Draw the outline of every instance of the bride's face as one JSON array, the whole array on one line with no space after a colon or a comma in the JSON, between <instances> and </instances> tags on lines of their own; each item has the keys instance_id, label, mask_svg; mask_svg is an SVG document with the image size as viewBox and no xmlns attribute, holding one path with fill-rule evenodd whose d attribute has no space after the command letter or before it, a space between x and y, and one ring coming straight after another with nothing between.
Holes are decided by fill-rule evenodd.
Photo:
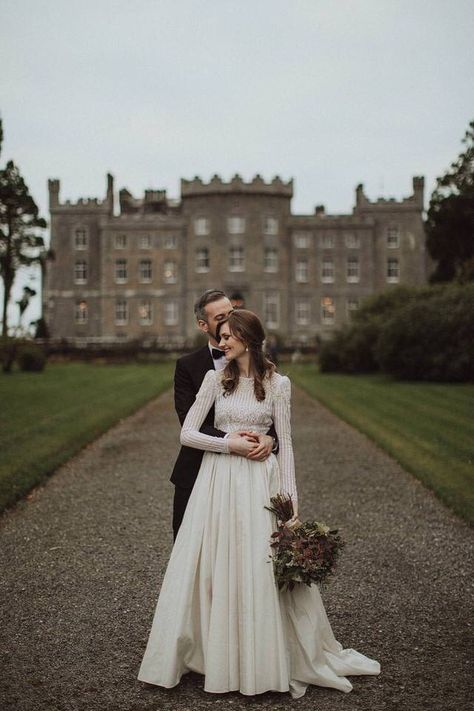
<instances>
[{"instance_id":1,"label":"bride's face","mask_svg":"<svg viewBox=\"0 0 474 711\"><path fill-rule=\"evenodd\" d=\"M224 323L221 328L219 346L224 352L226 360L229 361L239 357L247 351L244 343L238 337L231 333L228 323Z\"/></svg>"}]
</instances>

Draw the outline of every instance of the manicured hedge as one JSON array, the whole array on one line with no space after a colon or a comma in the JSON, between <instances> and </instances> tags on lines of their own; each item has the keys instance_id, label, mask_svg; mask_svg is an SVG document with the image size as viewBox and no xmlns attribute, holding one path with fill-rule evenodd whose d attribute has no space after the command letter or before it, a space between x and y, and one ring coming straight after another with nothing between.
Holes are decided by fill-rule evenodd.
<instances>
[{"instance_id":1,"label":"manicured hedge","mask_svg":"<svg viewBox=\"0 0 474 711\"><path fill-rule=\"evenodd\" d=\"M411 303L396 311L392 317L381 330L375 349L375 358L382 371L401 379L460 382L474 380L474 284L462 288L450 289L430 300Z\"/></svg>"},{"instance_id":2,"label":"manicured hedge","mask_svg":"<svg viewBox=\"0 0 474 711\"><path fill-rule=\"evenodd\" d=\"M416 379L446 381L465 381L473 379L474 317L474 284L451 285L417 288L400 287L376 296L369 297L354 316L352 323L336 332L332 339L323 343L320 353L320 367L322 372L365 373L380 370L401 379Z\"/></svg>"}]
</instances>

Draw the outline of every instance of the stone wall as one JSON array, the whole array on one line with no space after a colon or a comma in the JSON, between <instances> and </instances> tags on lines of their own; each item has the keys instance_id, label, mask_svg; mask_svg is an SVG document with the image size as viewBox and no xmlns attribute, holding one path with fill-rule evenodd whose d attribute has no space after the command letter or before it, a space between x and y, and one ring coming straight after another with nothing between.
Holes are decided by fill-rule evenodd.
<instances>
[{"instance_id":1,"label":"stone wall","mask_svg":"<svg viewBox=\"0 0 474 711\"><path fill-rule=\"evenodd\" d=\"M309 215L291 214L293 183L277 178L267 183L259 176L246 183L238 175L226 183L215 175L207 184L198 178L181 183L181 200L169 200L164 190L147 190L143 198L134 198L126 188L120 191L120 212L114 214L113 179L108 175L105 200L92 199L61 203L59 180L50 180L51 244L57 259L49 265L46 293L47 318L51 333L55 338L104 340L144 339L177 346L192 345L197 335L193 312L194 300L208 287L222 288L229 296L240 294L246 307L260 313L268 332L279 336L286 345L311 344L319 337L324 338L350 318L350 313L366 296L400 284L415 285L426 283L428 270L423 227L423 178L413 178L413 195L400 201L380 199L372 203L358 185L352 214L328 216L320 205Z\"/></svg>"}]
</instances>

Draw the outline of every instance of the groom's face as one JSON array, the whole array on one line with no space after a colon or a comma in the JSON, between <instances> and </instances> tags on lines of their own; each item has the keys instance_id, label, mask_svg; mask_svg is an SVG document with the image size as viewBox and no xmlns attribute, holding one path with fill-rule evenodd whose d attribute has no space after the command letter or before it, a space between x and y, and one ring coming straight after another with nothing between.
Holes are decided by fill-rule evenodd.
<instances>
[{"instance_id":1,"label":"groom's face","mask_svg":"<svg viewBox=\"0 0 474 711\"><path fill-rule=\"evenodd\" d=\"M209 340L213 346L217 346L216 334L216 330L219 323L226 318L233 309L232 305L229 299L224 297L206 305L205 309L208 321L198 320L198 327L209 336Z\"/></svg>"}]
</instances>

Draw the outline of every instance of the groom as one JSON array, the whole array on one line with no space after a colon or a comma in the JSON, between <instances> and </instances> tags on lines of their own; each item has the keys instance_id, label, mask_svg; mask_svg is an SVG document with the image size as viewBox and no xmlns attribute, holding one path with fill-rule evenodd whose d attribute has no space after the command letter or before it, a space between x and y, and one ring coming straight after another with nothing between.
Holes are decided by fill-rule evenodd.
<instances>
[{"instance_id":1,"label":"groom","mask_svg":"<svg viewBox=\"0 0 474 711\"><path fill-rule=\"evenodd\" d=\"M199 298L194 307L198 328L208 336L208 343L202 348L192 353L183 356L177 360L174 379L175 408L182 426L188 411L194 402L208 369L223 370L226 365L223 351L219 349L216 334L217 325L233 310L232 305L224 292L216 289L209 289ZM182 446L172 472L171 481L175 486L175 492L173 506L173 531L175 540L193 487L199 471L204 452L198 449ZM258 442L246 437L244 432L226 433L214 427L214 405L208 413L200 431L208 435L229 438L229 453L261 461L267 459L272 452L276 452L278 448L277 436L273 424L267 435L259 435Z\"/></svg>"}]
</instances>

